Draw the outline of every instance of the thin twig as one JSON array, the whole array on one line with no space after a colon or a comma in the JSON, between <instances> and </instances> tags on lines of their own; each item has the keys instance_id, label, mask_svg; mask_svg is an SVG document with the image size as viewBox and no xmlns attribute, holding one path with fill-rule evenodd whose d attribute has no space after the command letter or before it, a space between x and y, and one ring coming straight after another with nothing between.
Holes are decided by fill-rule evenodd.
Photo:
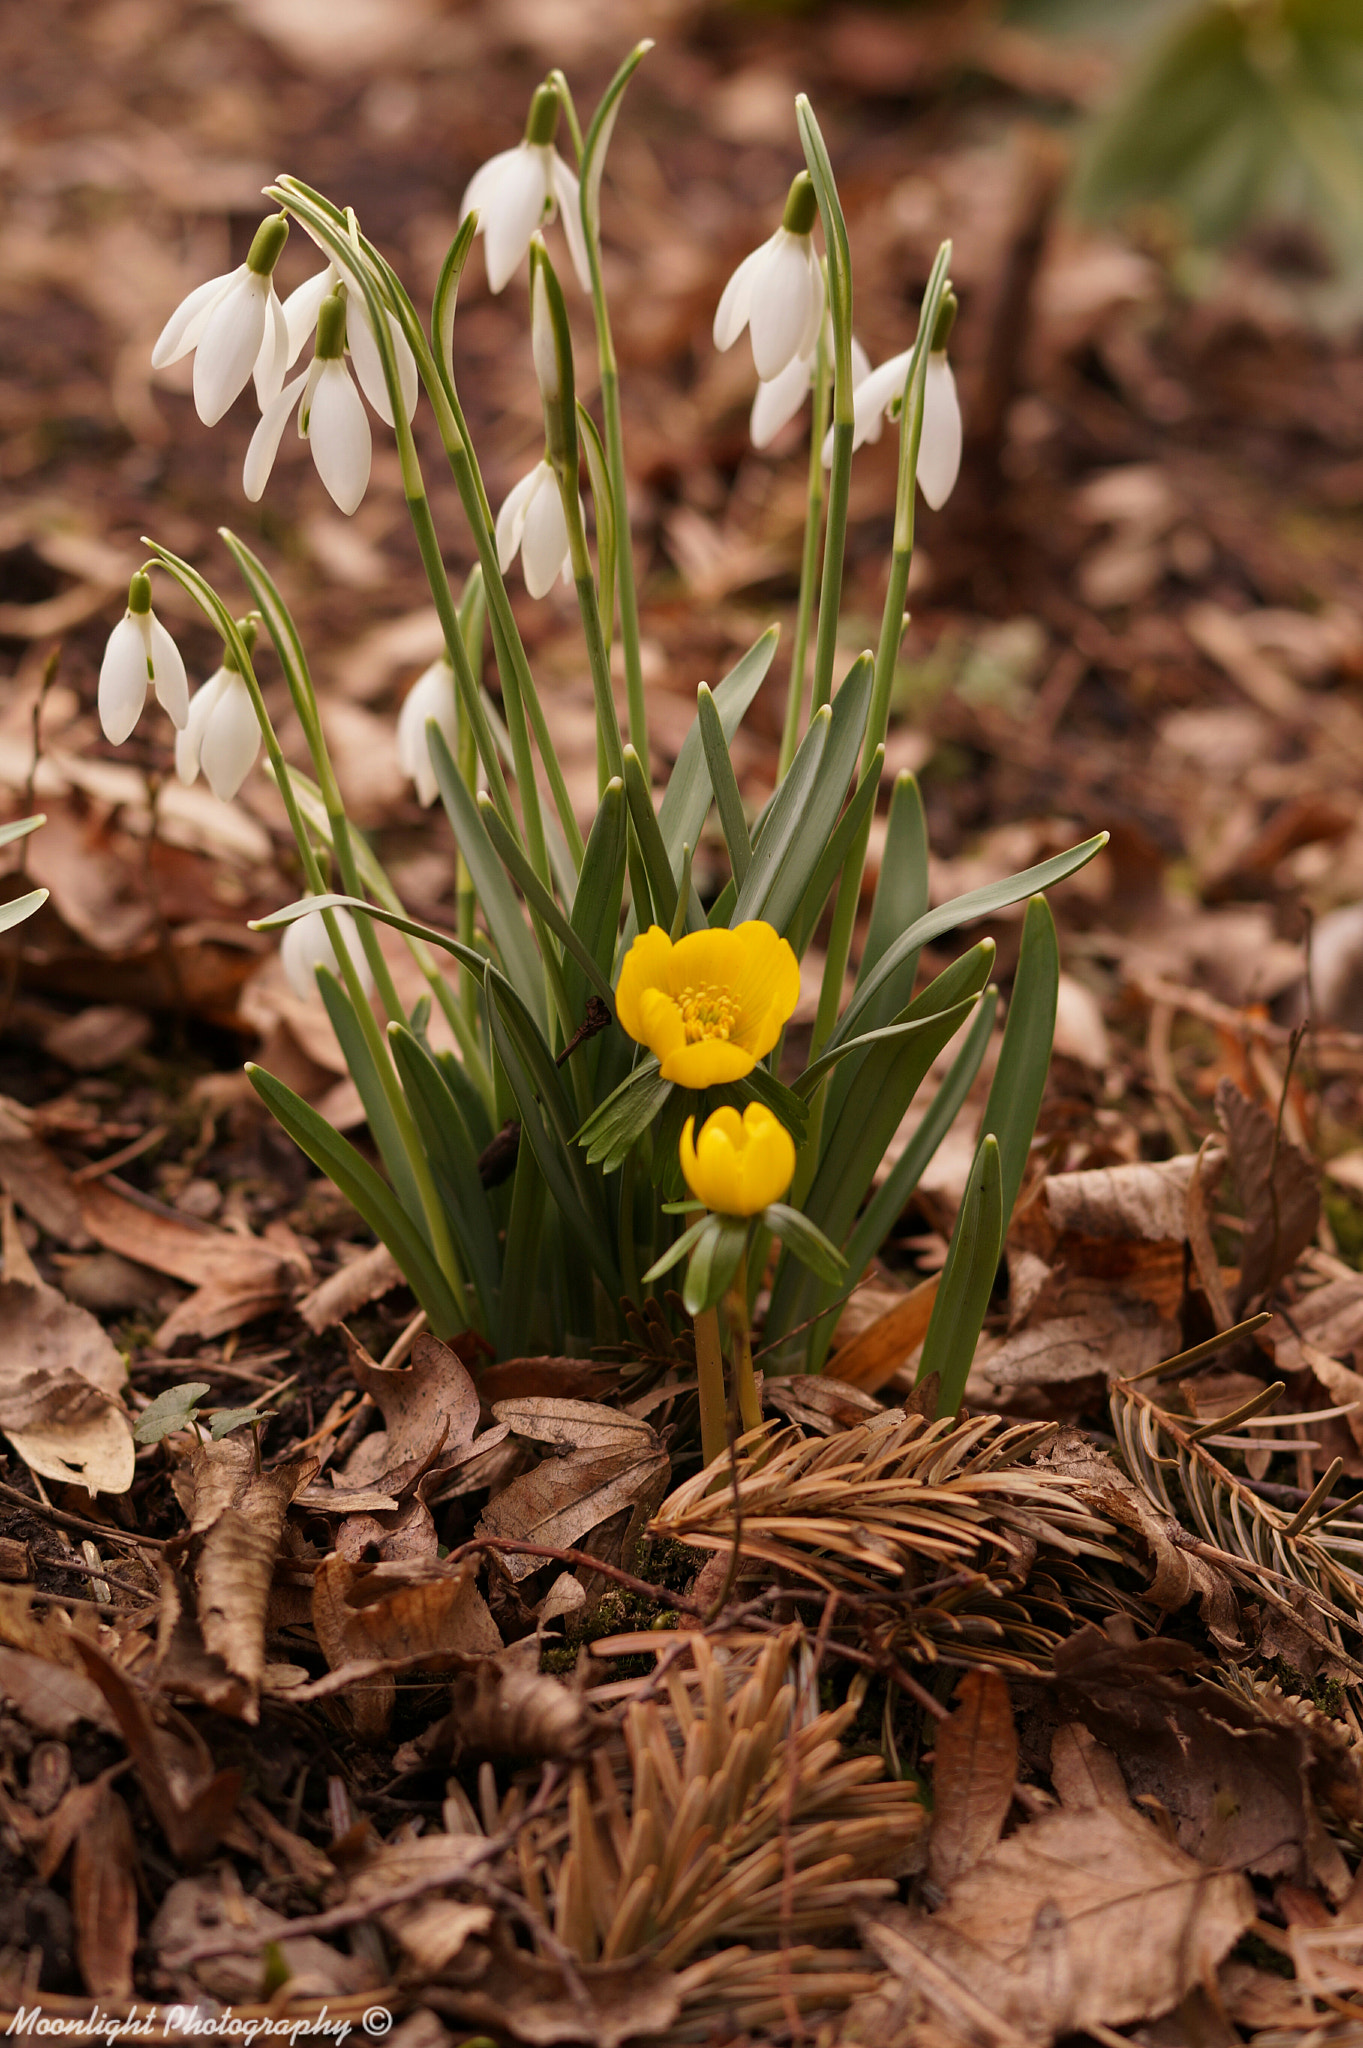
<instances>
[{"instance_id":1,"label":"thin twig","mask_svg":"<svg viewBox=\"0 0 1363 2048\"><path fill-rule=\"evenodd\" d=\"M0 1481L0 1498L34 1515L37 1519L49 1521L59 1527L136 1547L145 1547L158 1552L166 1547L166 1541L95 1522L35 1499Z\"/></svg>"},{"instance_id":2,"label":"thin twig","mask_svg":"<svg viewBox=\"0 0 1363 2048\"><path fill-rule=\"evenodd\" d=\"M486 1550L538 1557L574 1568L584 1568L607 1577L627 1590L657 1601L661 1606L688 1613L704 1621L706 1612L697 1601L654 1584L579 1549L537 1544L522 1540L497 1537L472 1538L452 1551L444 1561L447 1566L455 1565L467 1556Z\"/></svg>"}]
</instances>

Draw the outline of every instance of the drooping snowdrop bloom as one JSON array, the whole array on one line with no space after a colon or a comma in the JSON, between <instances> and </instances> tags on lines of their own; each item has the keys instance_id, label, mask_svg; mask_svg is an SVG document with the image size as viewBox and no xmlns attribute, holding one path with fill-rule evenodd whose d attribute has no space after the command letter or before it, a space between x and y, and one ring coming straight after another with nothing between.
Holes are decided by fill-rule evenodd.
<instances>
[{"instance_id":1,"label":"drooping snowdrop bloom","mask_svg":"<svg viewBox=\"0 0 1363 2048\"><path fill-rule=\"evenodd\" d=\"M229 802L237 793L255 761L261 742L260 728L249 691L229 652L222 666L192 695L186 723L177 735L175 752L176 772L181 782L189 786L202 771L216 797Z\"/></svg>"},{"instance_id":2,"label":"drooping snowdrop bloom","mask_svg":"<svg viewBox=\"0 0 1363 2048\"><path fill-rule=\"evenodd\" d=\"M291 989L300 1000L307 1001L317 994L316 969L323 966L340 975L341 968L321 911L311 911L298 918L286 928L281 944L280 958ZM373 980L354 918L348 910L339 907L332 912L340 930L342 943L366 994L372 990Z\"/></svg>"},{"instance_id":3,"label":"drooping snowdrop bloom","mask_svg":"<svg viewBox=\"0 0 1363 2048\"><path fill-rule=\"evenodd\" d=\"M355 376L366 399L388 427L395 425L386 378L366 299L353 273L331 259L327 267L295 289L283 303L282 310L288 337L286 368L291 368L317 325L324 302L344 285L347 312L345 344ZM409 421L414 417L419 391L419 376L411 347L392 313L384 313L395 356L405 415Z\"/></svg>"},{"instance_id":4,"label":"drooping snowdrop bloom","mask_svg":"<svg viewBox=\"0 0 1363 2048\"><path fill-rule=\"evenodd\" d=\"M130 580L127 610L109 638L102 661L98 685L98 708L101 725L107 739L116 746L128 738L141 715L149 683L177 728L184 726L188 715L188 684L184 664L174 641L152 612L150 579L140 571Z\"/></svg>"},{"instance_id":5,"label":"drooping snowdrop bloom","mask_svg":"<svg viewBox=\"0 0 1363 2048\"><path fill-rule=\"evenodd\" d=\"M362 500L370 475L372 443L365 409L345 366L347 303L340 291L324 297L317 319L316 353L308 370L288 383L265 409L247 451L243 475L244 494L254 503L263 495L288 418L297 407L299 436L308 440L319 476L340 511L352 515Z\"/></svg>"},{"instance_id":6,"label":"drooping snowdrop bloom","mask_svg":"<svg viewBox=\"0 0 1363 2048\"><path fill-rule=\"evenodd\" d=\"M925 374L923 415L916 479L929 506L939 510L950 495L959 474L963 441L962 418L953 374L945 350L930 351ZM912 351L905 351L880 366L854 387L854 448L879 438L884 419L890 415L902 397ZM831 438L825 448L825 460L831 460Z\"/></svg>"},{"instance_id":7,"label":"drooping snowdrop bloom","mask_svg":"<svg viewBox=\"0 0 1363 2048\"><path fill-rule=\"evenodd\" d=\"M797 357L774 379L759 383L750 415L750 437L755 448L764 450L798 411L813 383L816 369L816 352L806 357ZM871 373L871 365L861 344L853 336L851 350L854 388ZM825 315L824 340L827 355L832 356L831 324Z\"/></svg>"},{"instance_id":8,"label":"drooping snowdrop bloom","mask_svg":"<svg viewBox=\"0 0 1363 2048\"><path fill-rule=\"evenodd\" d=\"M262 410L278 393L288 366L286 325L273 282L273 272L288 236L288 222L281 213L266 220L257 231L245 262L232 272L210 280L192 291L169 318L152 350L152 367L164 368L194 351L193 390L196 410L206 426L218 423L252 376Z\"/></svg>"},{"instance_id":9,"label":"drooping snowdrop bloom","mask_svg":"<svg viewBox=\"0 0 1363 2048\"><path fill-rule=\"evenodd\" d=\"M397 751L401 770L414 781L419 802L429 807L439 791L431 755L427 726L433 720L453 751L456 744L456 709L454 672L449 660L443 655L417 678L402 705L397 728Z\"/></svg>"},{"instance_id":10,"label":"drooping snowdrop bloom","mask_svg":"<svg viewBox=\"0 0 1363 2048\"><path fill-rule=\"evenodd\" d=\"M558 483L548 459L543 459L509 493L498 514L495 527L500 567L505 574L519 550L528 594L535 598L544 597L560 574L565 582L570 580L570 544Z\"/></svg>"},{"instance_id":11,"label":"drooping snowdrop bloom","mask_svg":"<svg viewBox=\"0 0 1363 2048\"><path fill-rule=\"evenodd\" d=\"M476 209L479 216L476 232L484 236L488 283L493 294L500 292L526 255L532 234L560 211L573 267L584 292L590 290L590 273L579 208L579 181L553 147L559 116L559 99L552 86L542 85L533 97L523 141L481 165L467 186L460 207L460 221Z\"/></svg>"},{"instance_id":12,"label":"drooping snowdrop bloom","mask_svg":"<svg viewBox=\"0 0 1363 2048\"><path fill-rule=\"evenodd\" d=\"M780 228L738 266L726 285L714 318L714 345L722 352L732 346L746 326L749 330L758 379L770 383L788 369L793 360L812 358L824 309L823 272L811 238L818 203L808 173L800 173L792 183Z\"/></svg>"}]
</instances>

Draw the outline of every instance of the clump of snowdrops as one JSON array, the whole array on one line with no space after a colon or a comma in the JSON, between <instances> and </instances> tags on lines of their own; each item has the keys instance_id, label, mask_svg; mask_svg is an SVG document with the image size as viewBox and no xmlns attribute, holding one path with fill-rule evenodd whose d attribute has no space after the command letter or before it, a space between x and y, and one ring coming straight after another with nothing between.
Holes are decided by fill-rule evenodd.
<instances>
[{"instance_id":1,"label":"clump of snowdrops","mask_svg":"<svg viewBox=\"0 0 1363 2048\"><path fill-rule=\"evenodd\" d=\"M523 138L476 173L426 322L351 210L284 176L242 266L197 288L170 317L153 353L158 366L192 354L195 407L210 425L252 384L260 412L242 477L247 498L260 498L290 420L308 441L322 485L345 513L362 501L372 456L368 405L395 438L415 539L444 635L445 655L414 684L399 721L400 755L424 802L440 797L459 851L453 930L417 922L342 805L306 651L266 563L224 529L250 601L242 619L193 566L154 543L104 657L98 708L109 738L127 737L151 687L177 729L176 769L234 796L263 746L296 839L308 894L275 914L291 980L324 1003L364 1105L378 1166L276 1077L252 1065L251 1082L282 1125L389 1246L438 1337L474 1328L502 1355L577 1351L621 1336L623 1309L684 1260L683 1303L694 1320L705 1458L727 1443L726 1339L738 1426L760 1422L751 1348L752 1308L766 1278L765 1355L780 1370L821 1370L843 1297L875 1255L968 1093L996 1021L992 941L981 939L915 994L920 950L965 923L1028 896L1021 956L977 1149L923 1351L922 1372L939 1372L943 1412L958 1407L1029 1147L1050 1054L1058 971L1054 928L1040 892L1090 859L1100 839L955 901L930 908L924 811L912 776L894 782L883 858L850 1003L839 1008L877 795L914 538L915 484L936 507L954 484L962 433L947 351L955 307L944 244L926 284L914 343L873 372L853 336L849 239L823 137L805 98L794 108L805 159L774 232L734 273L715 315L717 347L749 337L758 381L751 431L762 447L811 399L809 506L777 788L756 816L745 807L730 758L733 737L778 654L772 626L714 688L698 685L696 717L663 791L652 788L616 360L601 262L602 178L609 138L643 43L622 64L584 134L561 72L535 92ZM529 270L529 357L543 403L544 455L493 516L457 389L456 291L479 235L493 291ZM574 812L504 581L517 554L532 597L562 579L575 587L598 725L599 805L585 832ZM892 548L878 645L835 674L851 460L893 419L900 457ZM429 405L479 558L461 593L449 585L411 425L418 403ZM191 697L181 657L151 608L150 571L177 578L221 635L221 666ZM575 284L591 296L600 371L600 420L580 402L562 284L544 232L558 216ZM310 774L285 761L256 678L257 632L274 647L306 740ZM920 1083L952 1040L959 1046L945 1080L888 1172L881 1165ZM281 303L273 274L292 224L318 246L321 268ZM799 1053L787 1031L816 931L826 954L814 1027ZM414 1010L404 1009L378 936L381 923L403 935L428 986ZM693 884L692 855L715 813L730 877L708 904ZM618 634L627 689L623 729L611 684L611 644ZM484 680L489 637L498 691Z\"/></svg>"}]
</instances>

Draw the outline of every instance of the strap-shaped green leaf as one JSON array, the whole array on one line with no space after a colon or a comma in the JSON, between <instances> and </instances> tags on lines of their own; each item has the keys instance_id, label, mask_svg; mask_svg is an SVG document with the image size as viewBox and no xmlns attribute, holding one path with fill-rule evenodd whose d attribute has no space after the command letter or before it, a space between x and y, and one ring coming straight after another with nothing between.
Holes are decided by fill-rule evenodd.
<instances>
[{"instance_id":1,"label":"strap-shaped green leaf","mask_svg":"<svg viewBox=\"0 0 1363 2048\"><path fill-rule=\"evenodd\" d=\"M253 1063L245 1068L252 1086L290 1137L353 1205L381 1242L387 1246L426 1312L434 1335L447 1340L464 1327L456 1302L425 1241L376 1171L348 1141L287 1086Z\"/></svg>"},{"instance_id":2,"label":"strap-shaped green leaf","mask_svg":"<svg viewBox=\"0 0 1363 2048\"><path fill-rule=\"evenodd\" d=\"M980 1128L993 1133L999 1144L1003 1227L1005 1235L1023 1177L1049 1068L1057 1009L1060 965L1055 923L1045 899L1037 896L1028 903L1019 957L999 1056Z\"/></svg>"},{"instance_id":3,"label":"strap-shaped green leaf","mask_svg":"<svg viewBox=\"0 0 1363 2048\"><path fill-rule=\"evenodd\" d=\"M857 973L858 990L876 967L892 943L926 914L929 906L929 879L927 826L918 781L907 769L897 776L891 798L884 849L874 895L871 915Z\"/></svg>"},{"instance_id":4,"label":"strap-shaped green leaf","mask_svg":"<svg viewBox=\"0 0 1363 2048\"><path fill-rule=\"evenodd\" d=\"M765 918L767 900L789 848L803 831L803 820L813 792L827 744L832 712L826 705L814 715L784 781L777 790L753 847L753 858L743 885L739 889L730 921L733 928L750 919Z\"/></svg>"},{"instance_id":5,"label":"strap-shaped green leaf","mask_svg":"<svg viewBox=\"0 0 1363 2048\"><path fill-rule=\"evenodd\" d=\"M607 456L594 420L579 399L577 409L580 444L586 455L595 513L598 566L598 606L604 640L609 648L614 626L615 578L618 527Z\"/></svg>"},{"instance_id":6,"label":"strap-shaped green leaf","mask_svg":"<svg viewBox=\"0 0 1363 2048\"><path fill-rule=\"evenodd\" d=\"M630 818L647 879L652 902L654 920L666 931L670 929L677 907L678 888L670 854L660 829L647 776L638 755L632 745L624 747L624 783ZM680 862L682 850L679 845L676 858Z\"/></svg>"},{"instance_id":7,"label":"strap-shaped green leaf","mask_svg":"<svg viewBox=\"0 0 1363 2048\"><path fill-rule=\"evenodd\" d=\"M588 1170L574 1139L576 1122L554 1062L533 1018L506 977L489 964L485 979L490 1030L520 1112L523 1142L529 1142L546 1183L568 1229L584 1247L613 1300L623 1290L611 1246L599 1184Z\"/></svg>"},{"instance_id":8,"label":"strap-shaped green leaf","mask_svg":"<svg viewBox=\"0 0 1363 2048\"><path fill-rule=\"evenodd\" d=\"M807 1067L795 1083L794 1093L806 1102L823 1076L843 1059L857 1052L867 1052L874 1046L900 1042L936 1025L940 1015L930 1017L908 1018L864 1034L821 1056ZM973 1006L974 998L970 996L957 1005L959 1023Z\"/></svg>"},{"instance_id":9,"label":"strap-shaped green leaf","mask_svg":"<svg viewBox=\"0 0 1363 2048\"><path fill-rule=\"evenodd\" d=\"M590 242L600 234L600 188L606 153L625 88L642 59L654 46L651 37L640 41L621 63L605 91L594 113L583 144L581 167L580 203L584 229Z\"/></svg>"},{"instance_id":10,"label":"strap-shaped green leaf","mask_svg":"<svg viewBox=\"0 0 1363 2048\"><path fill-rule=\"evenodd\" d=\"M342 908L367 916L407 935L418 938L450 953L481 976L486 963L483 955L466 946L452 935L385 906L340 893L330 893L319 896L307 896L251 922L249 929L270 930L289 924L311 912Z\"/></svg>"},{"instance_id":11,"label":"strap-shaped green leaf","mask_svg":"<svg viewBox=\"0 0 1363 2048\"><path fill-rule=\"evenodd\" d=\"M834 828L815 867L795 915L788 923L785 934L798 957L802 957L811 941L829 894L840 875L849 852L875 804L884 763L884 745L877 748L851 799Z\"/></svg>"},{"instance_id":12,"label":"strap-shaped green leaf","mask_svg":"<svg viewBox=\"0 0 1363 2048\"><path fill-rule=\"evenodd\" d=\"M753 856L746 819L721 718L708 685L702 681L697 690L697 715L711 783L734 878L741 889Z\"/></svg>"},{"instance_id":13,"label":"strap-shaped green leaf","mask_svg":"<svg viewBox=\"0 0 1363 2048\"><path fill-rule=\"evenodd\" d=\"M621 778L612 778L604 791L586 845L572 905L571 922L574 931L588 949L608 984L612 984L627 863L628 831L624 790ZM586 980L573 958L564 962L565 983L575 1011L585 1004Z\"/></svg>"},{"instance_id":14,"label":"strap-shaped green leaf","mask_svg":"<svg viewBox=\"0 0 1363 2048\"><path fill-rule=\"evenodd\" d=\"M985 1133L976 1150L923 1345L917 1378L920 1382L934 1372L939 1374L938 1416L952 1416L959 1410L989 1302L1002 1250L1002 1199L998 1142L992 1133Z\"/></svg>"},{"instance_id":15,"label":"strap-shaped green leaf","mask_svg":"<svg viewBox=\"0 0 1363 2048\"><path fill-rule=\"evenodd\" d=\"M424 1141L427 1157L440 1185L449 1220L477 1293L487 1331L495 1327L501 1262L495 1227L478 1168L478 1154L459 1102L449 1084L447 1074L413 1032L394 1023L388 1033L400 1079Z\"/></svg>"},{"instance_id":16,"label":"strap-shaped green leaf","mask_svg":"<svg viewBox=\"0 0 1363 2048\"><path fill-rule=\"evenodd\" d=\"M692 724L680 749L659 807L658 822L670 861L679 862L683 844L697 846L712 796L698 720ZM770 667L778 643L779 628L769 627L712 691L727 743L733 738Z\"/></svg>"},{"instance_id":17,"label":"strap-shaped green leaf","mask_svg":"<svg viewBox=\"0 0 1363 2048\"><path fill-rule=\"evenodd\" d=\"M1106 845L1110 834L1103 832L1061 854L1014 875L964 894L922 916L890 946L842 1016L830 1041L830 1046L853 1034L855 1029L864 1025L866 1010L881 986L906 957L947 932L1051 886L1080 869Z\"/></svg>"},{"instance_id":18,"label":"strap-shaped green leaf","mask_svg":"<svg viewBox=\"0 0 1363 2048\"><path fill-rule=\"evenodd\" d=\"M643 1061L590 1116L577 1133L577 1143L586 1150L588 1165L600 1165L604 1173L614 1172L621 1164L631 1145L655 1122L672 1093L674 1084L661 1078L657 1060L651 1057Z\"/></svg>"},{"instance_id":19,"label":"strap-shaped green leaf","mask_svg":"<svg viewBox=\"0 0 1363 2048\"><path fill-rule=\"evenodd\" d=\"M860 755L874 673L873 657L866 653L856 660L833 698L827 742L796 833L790 839L759 914L784 934L797 914L808 885L821 862L838 821Z\"/></svg>"},{"instance_id":20,"label":"strap-shaped green leaf","mask_svg":"<svg viewBox=\"0 0 1363 2048\"><path fill-rule=\"evenodd\" d=\"M529 862L506 829L489 800L479 799L478 810L492 845L534 912L549 928L576 962L595 990L613 1011L613 991L610 983L599 967L590 949L578 935L556 902L535 874Z\"/></svg>"},{"instance_id":21,"label":"strap-shaped green leaf","mask_svg":"<svg viewBox=\"0 0 1363 2048\"><path fill-rule=\"evenodd\" d=\"M46 888L39 888L0 905L0 933L10 930L35 913L48 898L49 892Z\"/></svg>"},{"instance_id":22,"label":"strap-shaped green leaf","mask_svg":"<svg viewBox=\"0 0 1363 2048\"><path fill-rule=\"evenodd\" d=\"M729 1086L741 1102L755 1099L769 1109L788 1130L798 1146L804 1142L808 1129L809 1113L807 1103L759 1063L745 1077ZM729 1091L716 1090L716 1098L721 1097Z\"/></svg>"},{"instance_id":23,"label":"strap-shaped green leaf","mask_svg":"<svg viewBox=\"0 0 1363 2048\"><path fill-rule=\"evenodd\" d=\"M641 1277L644 1284L650 1284L667 1273L689 1253L711 1220L707 1211L690 1224Z\"/></svg>"},{"instance_id":24,"label":"strap-shaped green leaf","mask_svg":"<svg viewBox=\"0 0 1363 2048\"><path fill-rule=\"evenodd\" d=\"M459 282L480 222L474 213L469 213L460 224L442 266L433 299L431 321L431 336L435 358L442 369L449 390L454 388L453 350L453 331Z\"/></svg>"},{"instance_id":25,"label":"strap-shaped green leaf","mask_svg":"<svg viewBox=\"0 0 1363 2048\"><path fill-rule=\"evenodd\" d=\"M546 1225L552 1220L545 1179L530 1143L520 1145L513 1178L503 1257L503 1277L497 1329L497 1347L502 1357L514 1358L529 1355L547 1318L544 1286Z\"/></svg>"},{"instance_id":26,"label":"strap-shaped green leaf","mask_svg":"<svg viewBox=\"0 0 1363 2048\"><path fill-rule=\"evenodd\" d=\"M330 1021L365 1110L367 1123L395 1193L405 1211L425 1234L424 1226L416 1221L423 1216L420 1190L393 1109L369 1045L344 985L332 970L323 964L317 969L316 980Z\"/></svg>"},{"instance_id":27,"label":"strap-shaped green leaf","mask_svg":"<svg viewBox=\"0 0 1363 2048\"><path fill-rule=\"evenodd\" d=\"M432 761L441 798L457 842L469 868L476 895L506 974L540 1023L544 1017L543 977L534 944L520 905L503 866L494 849L476 805L439 728L429 733Z\"/></svg>"},{"instance_id":28,"label":"strap-shaped green leaf","mask_svg":"<svg viewBox=\"0 0 1363 2048\"><path fill-rule=\"evenodd\" d=\"M683 1289L684 1307L693 1317L717 1305L734 1280L746 1248L749 1228L747 1220L711 1214L703 1222L692 1250Z\"/></svg>"}]
</instances>

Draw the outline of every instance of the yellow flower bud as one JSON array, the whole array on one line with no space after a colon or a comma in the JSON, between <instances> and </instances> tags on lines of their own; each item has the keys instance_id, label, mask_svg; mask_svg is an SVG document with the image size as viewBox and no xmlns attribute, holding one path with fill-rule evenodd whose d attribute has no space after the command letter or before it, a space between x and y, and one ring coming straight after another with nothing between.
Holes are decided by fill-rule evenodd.
<instances>
[{"instance_id":1,"label":"yellow flower bud","mask_svg":"<svg viewBox=\"0 0 1363 2048\"><path fill-rule=\"evenodd\" d=\"M760 1103L748 1103L741 1117L735 1108L725 1105L711 1114L695 1139L693 1117L687 1118L680 1141L680 1164L690 1191L712 1211L730 1216L752 1216L785 1194L794 1175L796 1159L794 1140L773 1113Z\"/></svg>"}]
</instances>

